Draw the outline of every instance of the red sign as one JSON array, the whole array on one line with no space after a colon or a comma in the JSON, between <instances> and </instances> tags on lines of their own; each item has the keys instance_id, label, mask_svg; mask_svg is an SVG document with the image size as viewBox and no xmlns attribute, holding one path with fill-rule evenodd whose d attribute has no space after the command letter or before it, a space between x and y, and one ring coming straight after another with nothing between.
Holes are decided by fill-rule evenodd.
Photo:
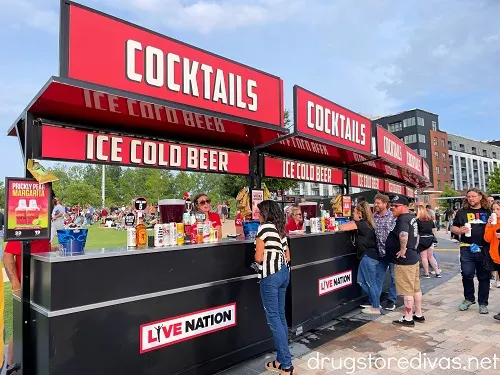
<instances>
[{"instance_id":1,"label":"red sign","mask_svg":"<svg viewBox=\"0 0 500 375\"><path fill-rule=\"evenodd\" d=\"M406 187L406 196L410 198L415 198L415 190L414 190L410 188Z\"/></svg>"},{"instance_id":2,"label":"red sign","mask_svg":"<svg viewBox=\"0 0 500 375\"><path fill-rule=\"evenodd\" d=\"M385 183L385 192L387 193L391 193L400 195L404 195L405 186L397 184L391 181L386 180Z\"/></svg>"},{"instance_id":3,"label":"red sign","mask_svg":"<svg viewBox=\"0 0 500 375\"><path fill-rule=\"evenodd\" d=\"M351 179L350 183L352 187L356 187L375 190L384 191L384 180L382 179L363 174L353 173L355 172L350 172L350 179Z\"/></svg>"},{"instance_id":4,"label":"red sign","mask_svg":"<svg viewBox=\"0 0 500 375\"><path fill-rule=\"evenodd\" d=\"M344 196L342 197L343 211L343 215L346 217L350 217L351 215L352 202L352 198L349 196Z\"/></svg>"},{"instance_id":5,"label":"red sign","mask_svg":"<svg viewBox=\"0 0 500 375\"><path fill-rule=\"evenodd\" d=\"M406 145L400 139L381 127L377 125L377 146L378 156L396 164L400 166L406 166Z\"/></svg>"},{"instance_id":6,"label":"red sign","mask_svg":"<svg viewBox=\"0 0 500 375\"><path fill-rule=\"evenodd\" d=\"M44 124L42 127L41 158L48 159L81 162L110 163L126 166L151 167L192 171L225 173L245 175L249 173L249 154L225 150L212 149L188 145L177 144L160 141L108 134L90 132L50 126ZM61 146L61 139L69 140L70 146Z\"/></svg>"},{"instance_id":7,"label":"red sign","mask_svg":"<svg viewBox=\"0 0 500 375\"><path fill-rule=\"evenodd\" d=\"M343 181L343 172L339 169L291 160L281 159L265 156L264 176L270 177L312 182L338 185L342 185Z\"/></svg>"},{"instance_id":8,"label":"red sign","mask_svg":"<svg viewBox=\"0 0 500 375\"><path fill-rule=\"evenodd\" d=\"M353 282L352 279L352 270L348 270L343 272L322 278L318 280L318 295L321 296L325 295L343 288L351 286Z\"/></svg>"},{"instance_id":9,"label":"red sign","mask_svg":"<svg viewBox=\"0 0 500 375\"><path fill-rule=\"evenodd\" d=\"M426 180L430 181L430 172L429 167L425 160L423 158L422 160L422 166L423 176L424 176Z\"/></svg>"},{"instance_id":10,"label":"red sign","mask_svg":"<svg viewBox=\"0 0 500 375\"><path fill-rule=\"evenodd\" d=\"M75 4L66 4L67 8L64 14L68 19L61 24L69 26L61 31L64 43L61 49L61 76L72 78L189 106L261 123L283 126L283 83L281 79L255 69L188 45L126 22Z\"/></svg>"},{"instance_id":11,"label":"red sign","mask_svg":"<svg viewBox=\"0 0 500 375\"><path fill-rule=\"evenodd\" d=\"M5 222L4 241L18 241L29 240L50 239L50 234L51 214L50 210L51 198L51 183L41 184L35 180L24 178L11 178L7 177L5 181L5 191L6 195L5 206Z\"/></svg>"},{"instance_id":12,"label":"red sign","mask_svg":"<svg viewBox=\"0 0 500 375\"><path fill-rule=\"evenodd\" d=\"M406 148L406 168L414 173L419 174L417 175L422 175L422 159L419 154L418 154L411 149L407 147Z\"/></svg>"},{"instance_id":13,"label":"red sign","mask_svg":"<svg viewBox=\"0 0 500 375\"><path fill-rule=\"evenodd\" d=\"M321 139L328 143L344 148L366 153L370 153L371 149L371 121L364 117L295 85L294 89L295 103L295 117L296 131Z\"/></svg>"}]
</instances>

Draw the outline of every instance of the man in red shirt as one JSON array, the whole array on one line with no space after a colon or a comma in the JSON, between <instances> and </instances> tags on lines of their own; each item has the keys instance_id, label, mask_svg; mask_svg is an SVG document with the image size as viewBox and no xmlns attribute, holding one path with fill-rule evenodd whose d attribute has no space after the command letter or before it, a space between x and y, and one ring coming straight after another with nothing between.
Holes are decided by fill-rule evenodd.
<instances>
[{"instance_id":1,"label":"man in red shirt","mask_svg":"<svg viewBox=\"0 0 500 375\"><path fill-rule=\"evenodd\" d=\"M22 252L22 243L17 241L12 241L7 243L4 251L3 260L6 273L11 283L13 294L17 294L21 290ZM42 253L51 251L51 245L49 240L33 240L31 247L31 253ZM13 340L12 336L9 342L7 361L7 366L13 365Z\"/></svg>"}]
</instances>

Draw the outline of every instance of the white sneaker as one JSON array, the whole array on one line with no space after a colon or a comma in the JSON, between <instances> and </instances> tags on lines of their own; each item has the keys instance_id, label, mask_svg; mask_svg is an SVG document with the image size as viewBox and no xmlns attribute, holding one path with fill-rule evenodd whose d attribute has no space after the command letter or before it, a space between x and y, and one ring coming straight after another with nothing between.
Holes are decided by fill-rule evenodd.
<instances>
[{"instance_id":1,"label":"white sneaker","mask_svg":"<svg viewBox=\"0 0 500 375\"><path fill-rule=\"evenodd\" d=\"M496 283L496 287L499 288L500 288L500 281L497 281Z\"/></svg>"}]
</instances>

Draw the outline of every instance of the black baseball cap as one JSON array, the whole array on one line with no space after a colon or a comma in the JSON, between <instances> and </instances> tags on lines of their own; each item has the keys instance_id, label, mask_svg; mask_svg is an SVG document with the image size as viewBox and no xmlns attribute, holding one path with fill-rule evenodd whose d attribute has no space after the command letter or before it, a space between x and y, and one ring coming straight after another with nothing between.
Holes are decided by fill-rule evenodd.
<instances>
[{"instance_id":1,"label":"black baseball cap","mask_svg":"<svg viewBox=\"0 0 500 375\"><path fill-rule=\"evenodd\" d=\"M389 198L390 203L393 205L404 205L408 206L410 202L409 201L407 197L400 195L390 195Z\"/></svg>"}]
</instances>

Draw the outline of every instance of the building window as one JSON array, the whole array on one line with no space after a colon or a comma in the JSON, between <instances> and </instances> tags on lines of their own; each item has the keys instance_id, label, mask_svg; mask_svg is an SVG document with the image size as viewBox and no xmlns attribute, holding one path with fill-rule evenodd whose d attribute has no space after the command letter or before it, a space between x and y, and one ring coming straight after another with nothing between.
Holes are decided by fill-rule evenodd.
<instances>
[{"instance_id":1,"label":"building window","mask_svg":"<svg viewBox=\"0 0 500 375\"><path fill-rule=\"evenodd\" d=\"M411 118L407 119L404 119L403 122L403 126L404 128L408 127L415 126L415 118Z\"/></svg>"},{"instance_id":2,"label":"building window","mask_svg":"<svg viewBox=\"0 0 500 375\"><path fill-rule=\"evenodd\" d=\"M405 136L404 137L404 143L408 145L409 144L416 143L417 141L417 135L415 134L411 134L413 135Z\"/></svg>"},{"instance_id":3,"label":"building window","mask_svg":"<svg viewBox=\"0 0 500 375\"><path fill-rule=\"evenodd\" d=\"M445 161L446 161L446 153L442 153L442 160Z\"/></svg>"},{"instance_id":4,"label":"building window","mask_svg":"<svg viewBox=\"0 0 500 375\"><path fill-rule=\"evenodd\" d=\"M441 145L444 149L445 145L445 140L443 139L441 139Z\"/></svg>"},{"instance_id":5,"label":"building window","mask_svg":"<svg viewBox=\"0 0 500 375\"><path fill-rule=\"evenodd\" d=\"M392 132L397 132L402 130L402 123L400 122L396 122L388 125L388 128L389 132L394 133Z\"/></svg>"},{"instance_id":6,"label":"building window","mask_svg":"<svg viewBox=\"0 0 500 375\"><path fill-rule=\"evenodd\" d=\"M439 161L439 154L436 150L434 153L435 159L437 161Z\"/></svg>"},{"instance_id":7,"label":"building window","mask_svg":"<svg viewBox=\"0 0 500 375\"><path fill-rule=\"evenodd\" d=\"M441 181L439 180L437 180L437 185L438 189L441 189Z\"/></svg>"},{"instance_id":8,"label":"building window","mask_svg":"<svg viewBox=\"0 0 500 375\"><path fill-rule=\"evenodd\" d=\"M432 121L432 129L433 131L437 131L437 125L436 121Z\"/></svg>"},{"instance_id":9,"label":"building window","mask_svg":"<svg viewBox=\"0 0 500 375\"><path fill-rule=\"evenodd\" d=\"M465 152L465 145L463 144L459 144L459 151L461 152Z\"/></svg>"},{"instance_id":10,"label":"building window","mask_svg":"<svg viewBox=\"0 0 500 375\"><path fill-rule=\"evenodd\" d=\"M427 158L426 150L424 149L420 149L419 152L421 157L426 158Z\"/></svg>"},{"instance_id":11,"label":"building window","mask_svg":"<svg viewBox=\"0 0 500 375\"><path fill-rule=\"evenodd\" d=\"M424 126L425 124L424 119L420 117L417 117L417 124L420 126Z\"/></svg>"},{"instance_id":12,"label":"building window","mask_svg":"<svg viewBox=\"0 0 500 375\"><path fill-rule=\"evenodd\" d=\"M492 158L496 159L497 157L497 153L496 152L492 152Z\"/></svg>"},{"instance_id":13,"label":"building window","mask_svg":"<svg viewBox=\"0 0 500 375\"><path fill-rule=\"evenodd\" d=\"M436 174L440 174L440 167L438 166L436 166Z\"/></svg>"},{"instance_id":14,"label":"building window","mask_svg":"<svg viewBox=\"0 0 500 375\"><path fill-rule=\"evenodd\" d=\"M477 154L477 150L476 147L472 147L472 154L476 155Z\"/></svg>"},{"instance_id":15,"label":"building window","mask_svg":"<svg viewBox=\"0 0 500 375\"><path fill-rule=\"evenodd\" d=\"M443 167L443 171L444 175L447 175L447 167Z\"/></svg>"},{"instance_id":16,"label":"building window","mask_svg":"<svg viewBox=\"0 0 500 375\"><path fill-rule=\"evenodd\" d=\"M451 150L452 150L452 142L450 141L448 141L448 149Z\"/></svg>"},{"instance_id":17,"label":"building window","mask_svg":"<svg viewBox=\"0 0 500 375\"><path fill-rule=\"evenodd\" d=\"M487 154L487 150L483 150L482 154L483 152L483 157L487 157L488 155Z\"/></svg>"},{"instance_id":18,"label":"building window","mask_svg":"<svg viewBox=\"0 0 500 375\"><path fill-rule=\"evenodd\" d=\"M426 143L426 138L424 134L418 134L418 138L420 143Z\"/></svg>"},{"instance_id":19,"label":"building window","mask_svg":"<svg viewBox=\"0 0 500 375\"><path fill-rule=\"evenodd\" d=\"M437 146L438 142L438 141L437 137L434 137L434 145Z\"/></svg>"}]
</instances>

